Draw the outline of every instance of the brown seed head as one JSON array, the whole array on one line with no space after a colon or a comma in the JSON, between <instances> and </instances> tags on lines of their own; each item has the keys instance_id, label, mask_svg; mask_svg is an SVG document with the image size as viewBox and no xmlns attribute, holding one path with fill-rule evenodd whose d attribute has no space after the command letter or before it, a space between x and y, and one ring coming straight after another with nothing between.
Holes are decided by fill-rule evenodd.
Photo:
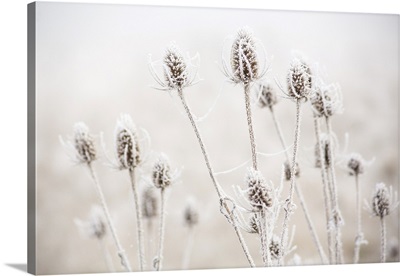
<instances>
[{"instance_id":1,"label":"brown seed head","mask_svg":"<svg viewBox=\"0 0 400 276\"><path fill-rule=\"evenodd\" d=\"M260 85L261 92L258 104L261 108L265 107L272 108L278 101L277 96L275 91L270 83L268 83Z\"/></svg>"},{"instance_id":2,"label":"brown seed head","mask_svg":"<svg viewBox=\"0 0 400 276\"><path fill-rule=\"evenodd\" d=\"M198 211L197 211L192 204L188 204L185 209L184 212L184 219L185 225L189 227L189 228L194 226L198 223L199 217Z\"/></svg>"},{"instance_id":3,"label":"brown seed head","mask_svg":"<svg viewBox=\"0 0 400 276\"><path fill-rule=\"evenodd\" d=\"M254 213L250 218L249 223L250 233L255 233L259 234L259 232L256 216Z\"/></svg>"},{"instance_id":4,"label":"brown seed head","mask_svg":"<svg viewBox=\"0 0 400 276\"><path fill-rule=\"evenodd\" d=\"M285 180L287 181L291 180L291 164L290 164L286 161L285 160L284 164ZM296 178L300 177L300 169L298 164L296 161L295 168L295 176Z\"/></svg>"},{"instance_id":5,"label":"brown seed head","mask_svg":"<svg viewBox=\"0 0 400 276\"><path fill-rule=\"evenodd\" d=\"M266 186L266 182L264 178L259 171L253 170L255 169L250 168L247 173L246 178L246 183L248 187L247 191L247 195L250 203L255 211L260 211L264 209L272 206L273 202L272 196L272 192L270 188Z\"/></svg>"},{"instance_id":6,"label":"brown seed head","mask_svg":"<svg viewBox=\"0 0 400 276\"><path fill-rule=\"evenodd\" d=\"M176 45L173 42L167 49L164 58L164 75L167 86L171 89L181 89L189 84L189 79L186 62L183 56L178 49Z\"/></svg>"},{"instance_id":7,"label":"brown seed head","mask_svg":"<svg viewBox=\"0 0 400 276\"><path fill-rule=\"evenodd\" d=\"M117 158L119 169L132 169L138 166L141 162L139 145L135 127L130 116L124 113L118 121L115 133Z\"/></svg>"},{"instance_id":8,"label":"brown seed head","mask_svg":"<svg viewBox=\"0 0 400 276\"><path fill-rule=\"evenodd\" d=\"M356 153L352 153L349 157L347 162L347 166L350 175L359 175L364 173L365 163L364 159L362 158L360 154Z\"/></svg>"},{"instance_id":9,"label":"brown seed head","mask_svg":"<svg viewBox=\"0 0 400 276\"><path fill-rule=\"evenodd\" d=\"M153 178L153 182L156 188L164 189L171 185L172 180L171 175L170 168L168 160L165 155L160 155L160 156L153 166L153 170L152 174Z\"/></svg>"},{"instance_id":10,"label":"brown seed head","mask_svg":"<svg viewBox=\"0 0 400 276\"><path fill-rule=\"evenodd\" d=\"M333 115L342 111L342 100L340 92L339 86L335 84L326 85L322 84L317 84L315 90L315 94L314 92L311 98L311 102L314 112L317 117L323 117L321 116L329 117Z\"/></svg>"},{"instance_id":11,"label":"brown seed head","mask_svg":"<svg viewBox=\"0 0 400 276\"><path fill-rule=\"evenodd\" d=\"M274 236L271 240L270 244L269 245L269 250L272 258L274 259L278 259L280 257L281 251L280 241L278 237Z\"/></svg>"},{"instance_id":12,"label":"brown seed head","mask_svg":"<svg viewBox=\"0 0 400 276\"><path fill-rule=\"evenodd\" d=\"M88 128L83 122L79 122L74 125L74 146L76 151L76 155L78 160L83 163L88 163L88 164L95 160L96 160L97 156L96 151L94 144L94 140L90 133Z\"/></svg>"},{"instance_id":13,"label":"brown seed head","mask_svg":"<svg viewBox=\"0 0 400 276\"><path fill-rule=\"evenodd\" d=\"M287 78L288 90L288 94L290 98L296 99L300 99L307 100L311 92L312 82L311 70L310 70L309 66L299 59L296 58L292 61Z\"/></svg>"},{"instance_id":14,"label":"brown seed head","mask_svg":"<svg viewBox=\"0 0 400 276\"><path fill-rule=\"evenodd\" d=\"M244 28L238 30L237 35L233 43L231 51L231 65L233 74L233 78L236 83L240 83L247 84L258 79L259 77L259 68L258 59L256 51L255 43L252 32L248 29Z\"/></svg>"},{"instance_id":15,"label":"brown seed head","mask_svg":"<svg viewBox=\"0 0 400 276\"><path fill-rule=\"evenodd\" d=\"M390 193L388 189L384 183L377 183L376 186L375 192L372 199L372 210L374 215L379 217L382 218L388 215L389 215L391 207L391 202Z\"/></svg>"}]
</instances>

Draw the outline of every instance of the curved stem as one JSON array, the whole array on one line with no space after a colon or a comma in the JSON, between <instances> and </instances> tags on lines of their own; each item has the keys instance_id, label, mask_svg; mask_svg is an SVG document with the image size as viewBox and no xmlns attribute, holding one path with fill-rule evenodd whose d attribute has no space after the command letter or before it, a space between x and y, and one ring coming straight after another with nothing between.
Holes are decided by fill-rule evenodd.
<instances>
[{"instance_id":1,"label":"curved stem","mask_svg":"<svg viewBox=\"0 0 400 276\"><path fill-rule=\"evenodd\" d=\"M251 267L255 267L255 265L247 246L239 229L237 225L237 220L233 212L229 208L224 199L224 195L223 191L221 187L218 183L216 179L208 157L208 155L204 144L197 126L190 109L185 100L182 89L178 89L178 94L181 100L183 106L190 121L196 136L202 152L209 174L214 186L219 198L220 202L222 206L226 211L230 219L230 221L233 227L241 245L245 255Z\"/></svg>"},{"instance_id":2,"label":"curved stem","mask_svg":"<svg viewBox=\"0 0 400 276\"><path fill-rule=\"evenodd\" d=\"M125 252L121 245L115 229L111 219L111 217L107 206L105 200L102 190L98 181L97 176L95 172L91 163L88 163L88 167L92 178L95 185L96 191L105 215L106 220L109 227L116 246L117 248L117 253L119 257L121 260L121 264L125 269L127 271L132 271L131 267Z\"/></svg>"},{"instance_id":3,"label":"curved stem","mask_svg":"<svg viewBox=\"0 0 400 276\"><path fill-rule=\"evenodd\" d=\"M135 169L130 167L129 172L132 190L133 191L134 201L136 214L137 228L137 239L140 268L140 271L143 271L145 268L145 259L143 235L142 216L139 200L139 198L136 185L135 174Z\"/></svg>"},{"instance_id":4,"label":"curved stem","mask_svg":"<svg viewBox=\"0 0 400 276\"><path fill-rule=\"evenodd\" d=\"M282 248L281 253L278 259L278 265L282 265L286 249L286 242L287 238L288 226L289 219L293 211L293 195L295 183L296 164L298 147L300 135L300 127L301 111L300 107L301 103L300 99L297 99L296 104L296 122L294 142L293 151L293 157L291 167L291 182L289 190L289 195L286 201L285 213L282 230L281 242Z\"/></svg>"},{"instance_id":5,"label":"curved stem","mask_svg":"<svg viewBox=\"0 0 400 276\"><path fill-rule=\"evenodd\" d=\"M252 121L252 117L250 99L250 88L249 84L245 84L244 86L245 102L247 121L249 133L251 148L252 157L253 169L257 171L257 160L256 147L255 138Z\"/></svg>"}]
</instances>

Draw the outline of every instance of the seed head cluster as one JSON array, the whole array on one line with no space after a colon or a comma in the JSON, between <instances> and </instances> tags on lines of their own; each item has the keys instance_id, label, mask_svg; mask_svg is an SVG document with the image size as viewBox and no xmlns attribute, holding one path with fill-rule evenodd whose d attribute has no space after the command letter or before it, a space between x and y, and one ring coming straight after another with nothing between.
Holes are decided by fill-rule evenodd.
<instances>
[{"instance_id":1,"label":"seed head cluster","mask_svg":"<svg viewBox=\"0 0 400 276\"><path fill-rule=\"evenodd\" d=\"M266 186L266 182L264 178L259 171L257 171L252 168L251 167L248 171L246 176L247 192L248 199L254 210L255 211L260 211L264 209L272 206L273 202L272 196L272 192L270 188Z\"/></svg>"},{"instance_id":2,"label":"seed head cluster","mask_svg":"<svg viewBox=\"0 0 400 276\"><path fill-rule=\"evenodd\" d=\"M266 107L271 108L275 105L276 105L278 101L277 96L275 91L270 83L268 83L260 85L261 94L260 95L258 103L261 108L262 108Z\"/></svg>"},{"instance_id":3,"label":"seed head cluster","mask_svg":"<svg viewBox=\"0 0 400 276\"><path fill-rule=\"evenodd\" d=\"M76 151L76 156L78 161L82 163L88 163L88 164L97 159L96 149L94 144L94 140L89 131L88 127L83 122L79 122L74 125L74 147Z\"/></svg>"},{"instance_id":4,"label":"seed head cluster","mask_svg":"<svg viewBox=\"0 0 400 276\"><path fill-rule=\"evenodd\" d=\"M320 84L316 86L315 91L311 98L311 102L314 112L317 117L323 117L321 116L329 117L333 115L342 111L342 100L339 87L333 84L327 85Z\"/></svg>"},{"instance_id":5,"label":"seed head cluster","mask_svg":"<svg viewBox=\"0 0 400 276\"><path fill-rule=\"evenodd\" d=\"M235 39L232 46L231 53L231 66L233 74L233 81L236 83L240 83L247 84L258 79L259 77L259 66L258 59L256 51L255 43L252 32L248 28L243 28L238 31Z\"/></svg>"},{"instance_id":6,"label":"seed head cluster","mask_svg":"<svg viewBox=\"0 0 400 276\"><path fill-rule=\"evenodd\" d=\"M372 210L374 215L379 217L382 218L388 215L389 215L391 206L391 197L390 193L388 189L384 183L377 183L376 186L375 192L372 199Z\"/></svg>"},{"instance_id":7,"label":"seed head cluster","mask_svg":"<svg viewBox=\"0 0 400 276\"><path fill-rule=\"evenodd\" d=\"M132 169L138 166L141 162L139 145L135 127L130 116L126 114L120 116L121 117L117 123L115 134L116 144L116 149L118 165L119 169Z\"/></svg>"},{"instance_id":8,"label":"seed head cluster","mask_svg":"<svg viewBox=\"0 0 400 276\"><path fill-rule=\"evenodd\" d=\"M295 99L300 99L307 100L311 93L312 84L312 80L311 71L308 65L299 59L296 58L292 61L287 78L288 92L289 97Z\"/></svg>"},{"instance_id":9,"label":"seed head cluster","mask_svg":"<svg viewBox=\"0 0 400 276\"><path fill-rule=\"evenodd\" d=\"M163 60L164 64L164 75L167 86L171 89L181 89L189 84L189 79L186 62L183 56L180 52L175 44L171 44L167 49Z\"/></svg>"}]
</instances>

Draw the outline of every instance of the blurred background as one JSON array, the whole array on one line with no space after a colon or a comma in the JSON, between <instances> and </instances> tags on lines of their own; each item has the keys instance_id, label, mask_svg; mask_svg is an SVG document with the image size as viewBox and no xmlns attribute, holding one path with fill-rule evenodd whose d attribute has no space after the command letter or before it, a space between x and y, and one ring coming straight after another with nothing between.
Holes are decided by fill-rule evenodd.
<instances>
[{"instance_id":1,"label":"blurred background","mask_svg":"<svg viewBox=\"0 0 400 276\"><path fill-rule=\"evenodd\" d=\"M362 197L369 201L376 182L384 182L398 191L398 15L388 15L251 10L159 7L122 5L46 3L37 4L36 48L37 52L37 266L39 274L107 272L107 267L97 240L83 234L74 221L87 219L94 204L99 203L89 174L85 166L73 164L58 138L72 136L74 123L84 121L95 136L101 157L94 164L119 236L134 269L138 270L135 213L128 173L109 168L104 151L113 156L114 142L113 136L116 121L121 113L129 113L137 126L146 130L151 138L150 150L138 174L148 177L155 153L163 152L170 157L172 167L181 170L180 178L167 192L167 207L165 247L163 269L168 270L181 269L185 249L190 233L184 222L184 210L188 199L195 199L200 221L193 230L194 237L188 269L248 267L247 262L232 228L219 211L218 198L208 174L196 137L175 94L153 89L156 84L148 69L149 54L154 62L162 59L167 45L174 40L189 56L200 55L198 72L201 81L184 91L195 115L202 116L218 100L209 115L199 125L215 172L228 170L250 159L250 150L242 86L229 84L221 71L222 57L229 58L229 40L242 26L249 26L265 49L270 69L265 78L273 83L278 92L274 79L284 84L293 51L300 51L319 67L327 82L338 82L342 88L344 112L332 118L333 129L338 137L340 154L346 145L345 135L349 137L346 153L358 152L367 160L374 160L361 177ZM303 108L299 157L301 172L300 185L320 239L326 249L326 236L320 171L314 167L314 135L312 115L309 105L305 104ZM342 235L346 263L351 263L356 232L355 182L341 165L336 168L340 206L345 222ZM307 227L302 210L296 200L298 207L290 222L297 227L294 242L298 249L287 257L288 262L297 253L303 265L321 264ZM269 111L253 106L254 127L258 149L262 153L274 153L282 151ZM363 231L369 243L361 247L361 262L380 262L380 235L379 220L363 209ZM275 109L288 144L294 139L295 103L282 98ZM278 185L284 153L267 157L259 156L259 167L266 179ZM388 261L398 261L399 215L397 209L387 219L388 255ZM217 177L227 193L234 197L233 186L244 187L245 166ZM258 236L244 233L244 237L258 266L262 265ZM116 268L120 271L111 235L106 235L105 243ZM148 268L156 253L157 235L151 235L148 250ZM153 65L161 71L161 62ZM139 181L141 191L147 186ZM101 133L104 141L104 150L101 144ZM282 196L288 195L286 186ZM152 225L158 226L157 218Z\"/></svg>"}]
</instances>

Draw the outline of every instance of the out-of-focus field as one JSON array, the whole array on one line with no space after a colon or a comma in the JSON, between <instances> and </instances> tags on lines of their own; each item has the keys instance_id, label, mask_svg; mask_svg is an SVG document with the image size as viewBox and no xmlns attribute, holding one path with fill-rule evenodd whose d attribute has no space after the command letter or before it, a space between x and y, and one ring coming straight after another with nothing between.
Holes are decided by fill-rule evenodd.
<instances>
[{"instance_id":1,"label":"out-of-focus field","mask_svg":"<svg viewBox=\"0 0 400 276\"><path fill-rule=\"evenodd\" d=\"M129 113L137 126L146 129L151 139L151 152L166 152L175 168L183 169L179 181L168 190L165 247L163 269L168 270L180 269L188 232L183 225L183 210L188 197L196 200L200 216L191 253L189 269L244 267L248 265L232 228L219 212L218 199L207 171L197 140L176 96L151 88L156 84L148 69L149 53L153 61L162 59L165 47L173 40L192 56L198 53L201 58L198 73L202 80L184 91L195 115L205 114L219 95L219 99L211 113L199 125L215 171L224 171L243 163L251 157L242 87L229 84L220 69L222 50L225 46L225 56L229 57L229 38L240 27L249 26L265 49L270 61L270 69L264 78L274 82L274 77L284 85L293 50L301 51L324 72L326 82L338 82L342 88L344 112L332 118L333 128L340 144L339 153L344 153L346 133L349 137L347 152L359 152L367 160L374 160L361 177L362 197L369 200L376 183L383 181L398 191L398 51L399 47L398 16L387 15L219 9L166 8L141 6L70 4L38 2L37 7L36 45L37 53L37 263L38 274L79 273L108 271L96 240L81 235L73 220L87 218L92 205L98 202L90 176L85 167L72 164L58 138L72 136L73 123L84 121L94 133L101 157L94 165L97 172L118 233L135 270L138 266L134 205L127 172L109 168L99 139L102 132L106 149L111 156L114 148L113 134L116 121L121 113ZM326 251L325 219L320 173L314 166L314 148L315 140L311 110L308 103L303 105L299 158L301 169L300 185L320 238ZM345 221L342 236L346 263L351 263L356 229L355 181L339 163L336 168L340 207ZM282 151L269 111L255 107L253 111L256 140L259 152L272 153ZM296 200L298 207L290 222L296 225L295 244L298 248L287 259L299 254L303 264L320 264L319 259L300 206ZM380 254L379 220L364 210L362 215L364 234L369 243L361 247L361 262L379 262ZM282 98L275 109L288 144L293 142L296 104ZM260 169L267 179L278 185L284 154L260 158ZM243 186L246 166L217 178L229 195L234 196L232 186ZM399 218L397 210L387 218L388 246L398 247ZM244 237L258 266L262 266L258 237L245 233ZM138 174L149 176L153 154L149 152L148 157ZM115 247L109 234L105 241L116 265ZM158 240L155 235L152 245L152 257ZM389 253L388 261L398 261L398 257L392 258ZM286 186L283 195L288 196Z\"/></svg>"}]
</instances>

